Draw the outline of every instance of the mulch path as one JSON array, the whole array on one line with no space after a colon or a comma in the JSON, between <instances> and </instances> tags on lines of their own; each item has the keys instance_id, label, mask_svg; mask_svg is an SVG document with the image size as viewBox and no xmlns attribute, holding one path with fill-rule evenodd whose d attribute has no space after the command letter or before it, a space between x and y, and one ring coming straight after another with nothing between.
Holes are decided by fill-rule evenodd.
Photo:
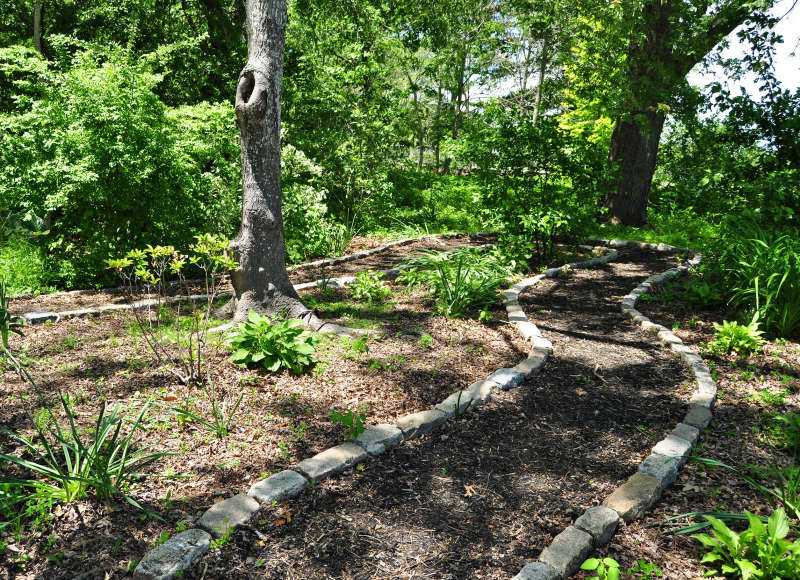
<instances>
[{"instance_id":1,"label":"mulch path","mask_svg":"<svg viewBox=\"0 0 800 580\"><path fill-rule=\"evenodd\" d=\"M634 471L653 446L681 419L694 385L680 360L618 312L620 298L648 276L676 265L677 261L640 250L622 249L618 262L544 282L522 295L522 307L554 346L554 353L540 375L433 434L406 443L344 475L324 481L286 504L264 507L254 519L182 576L188 578L491 578L513 576L584 510L597 504ZM164 475L191 473L190 479L148 479L134 487L133 497L165 518L163 523L117 502L109 506L88 499L55 509L52 528L24 540L6 539L10 546L0 558L0 577L70 578L83 571L86 578L125 577L130 561L141 558L165 533L174 534L179 522L193 519L217 500L248 489L254 481L342 440L343 429L327 420L330 409L365 407L368 423L392 422L400 415L431 406L449 394L500 367L514 365L528 353L498 305L489 324L435 317L426 297L392 283L394 307L382 310L365 306L363 316L374 319L382 333L366 353L354 353L337 340L324 347L325 373L277 376L229 366L225 349L211 349L218 388L230 399L242 390L246 395L232 435L224 441L209 436L194 423L182 427L159 411L144 440L180 454L158 463ZM28 339L13 344L27 356L50 397L65 384L81 396L76 408L90 420L98 397L127 402L151 393L170 405L189 398L200 412L208 403L149 366L142 341L130 333L128 317L107 315L29 329ZM730 477L689 466L650 516L622 529L603 552L630 566L640 556L657 563L669 578L701 578L697 548L691 540L663 535L645 525L671 514L726 500L731 511L741 507L726 496L725 487L752 510L758 507ZM723 397L715 429L704 437L706 451L726 457L747 452L750 424L761 409L729 384L719 361ZM644 304L644 314L667 326L677 319L685 342L708 340L712 312L707 317L671 311L663 304ZM8 371L0 375L7 400L0 413L3 425L22 426L22 384ZM789 343L783 359L797 370L799 346ZM431 350L418 340L424 332L434 337ZM56 541L46 549L41 545L52 532ZM794 393L786 399L787 409L798 402ZM774 359L764 356L765 372Z\"/></svg>"},{"instance_id":2,"label":"mulch path","mask_svg":"<svg viewBox=\"0 0 800 580\"><path fill-rule=\"evenodd\" d=\"M769 477L767 468L775 462L787 466L791 461L790 454L769 433L775 414L800 413L800 342L788 340L766 344L762 352L742 357L733 354L713 355L703 352L704 345L715 338L713 324L731 316L724 307L708 308L679 301L681 287L690 281L686 275L674 284L673 289L664 301L642 301L637 307L647 318L674 329L684 343L703 355L704 360L716 375L719 391L712 425L701 434L701 441L694 451L696 455L717 460L732 466L747 467L768 487L777 483ZM704 570L699 562L703 553L698 542L685 535L666 534L661 526L667 518L696 511L742 513L746 510L767 517L774 511L766 499L729 470L712 468L690 461L681 471L678 481L666 491L659 503L640 520L622 528L600 554L618 559L623 569L633 567L640 558L656 564L667 579L695 579L704 577Z\"/></svg>"},{"instance_id":3,"label":"mulch path","mask_svg":"<svg viewBox=\"0 0 800 580\"><path fill-rule=\"evenodd\" d=\"M633 472L650 449L681 418L692 386L681 362L618 313L618 300L643 278L674 265L652 256L623 252L619 260L644 260L633 263L612 263L598 270L577 272L569 278L546 281L523 296L523 307L554 345L554 354L540 375L511 392L499 394L479 412L452 422L447 430L404 444L352 473L326 481L284 505L263 508L250 527L234 532L230 546L207 555L186 577L243 578L492 578L513 576L582 511L598 503Z\"/></svg>"}]
</instances>

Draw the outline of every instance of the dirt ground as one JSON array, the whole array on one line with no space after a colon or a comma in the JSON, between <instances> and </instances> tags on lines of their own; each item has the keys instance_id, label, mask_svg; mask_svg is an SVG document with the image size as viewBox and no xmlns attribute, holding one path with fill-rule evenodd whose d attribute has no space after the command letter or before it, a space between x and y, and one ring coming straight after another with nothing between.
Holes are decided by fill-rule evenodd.
<instances>
[{"instance_id":1,"label":"dirt ground","mask_svg":"<svg viewBox=\"0 0 800 580\"><path fill-rule=\"evenodd\" d=\"M432 434L404 444L336 478L328 479L285 504L264 507L252 522L215 547L182 577L189 578L510 578L586 508L596 505L631 474L649 451L682 417L694 385L680 361L618 312L620 298L649 275L676 265L676 260L626 248L615 263L544 282L522 295L522 307L554 346L554 353L541 374ZM407 413L431 407L453 391L527 356L527 349L496 304L488 323L437 316L428 295L393 283L389 305L348 305L347 289L325 299L327 314L373 326L379 333L365 353L338 339L324 342L316 370L299 376L239 368L227 362L229 351L220 344L209 345L209 361L219 395L230 403L245 393L228 439L217 439L197 422L179 422L169 407L181 405L206 414L210 403L198 387L184 387L153 365L129 315L112 314L26 329L26 338L13 341L52 406L59 390L69 394L76 413L89 425L102 401L137 406L152 396L156 403L139 444L176 453L159 461L152 471L160 475L142 480L130 490L131 496L164 519L159 521L120 501L106 505L91 498L52 509L52 522L20 538L5 529L0 578L122 578L148 550L221 499L248 489L253 482L341 441L345 430L329 420L330 410L362 409L369 424L390 423ZM729 509L767 510L766 504L728 475L690 464L656 509L641 522L622 529L604 551L628 567L641 557L657 564L668 578L702 578L696 542L644 527L672 514L724 505ZM712 428L704 435L702 453L731 461L762 459L753 428L763 421L764 398L750 399L752 389L789 389L780 409L796 409L799 345L785 342L746 362L758 368L743 379L726 359L715 360L723 395ZM646 315L666 326L678 322L677 334L692 346L709 339L718 311L688 312L652 301L641 306ZM28 429L25 411L36 406L29 388L7 368L0 376L4 401L0 421L11 428ZM371 270L392 267L413 247L368 260ZM773 375L776 353L790 370L794 383ZM5 452L15 451L8 438L0 440ZM363 270L364 262L344 265ZM310 296L324 300L317 289Z\"/></svg>"}]
</instances>

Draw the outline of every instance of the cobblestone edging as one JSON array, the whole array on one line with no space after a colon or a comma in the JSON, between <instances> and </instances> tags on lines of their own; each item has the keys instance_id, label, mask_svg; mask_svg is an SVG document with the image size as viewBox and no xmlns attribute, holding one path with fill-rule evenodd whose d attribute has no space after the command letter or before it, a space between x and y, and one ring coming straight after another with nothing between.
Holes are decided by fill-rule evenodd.
<instances>
[{"instance_id":1,"label":"cobblestone edging","mask_svg":"<svg viewBox=\"0 0 800 580\"><path fill-rule=\"evenodd\" d=\"M462 390L456 391L432 408L400 417L394 425L382 424L369 428L354 440L330 448L302 461L293 469L284 470L252 485L247 494L237 494L210 507L196 522L197 527L183 532L169 539L146 554L136 567L133 576L140 580L166 580L175 578L209 550L212 538L219 538L238 526L246 524L262 505L268 505L296 497L305 489L404 442L429 432L445 424L449 419L479 408L489 400L494 389L506 390L519 386L526 378L539 373L552 351L552 344L542 336L537 326L528 320L518 301L520 293L547 277L556 277L564 271L595 266L617 258L617 250L611 250L607 255L557 268L552 268L539 275L520 281L504 292L504 304L510 321L531 346L530 355L513 368L502 368ZM348 283L348 276L336 280L341 283ZM390 269L389 274L398 272Z\"/></svg>"},{"instance_id":2,"label":"cobblestone edging","mask_svg":"<svg viewBox=\"0 0 800 580\"><path fill-rule=\"evenodd\" d=\"M159 299L141 299L128 304L107 304L94 307L59 312L47 311L34 311L21 314L27 324L35 325L44 323L49 321L54 323L65 319L95 316L106 312L138 310L154 307L159 304ZM450 239L459 237L466 234L436 234L422 236L415 238L407 238L384 244L371 249L340 257L320 260L301 264L287 268L289 272L303 269L322 268L357 260L394 248L410 244L417 241L439 239ZM170 304L186 300L191 301L203 301L208 299L208 294L200 294L187 297L169 297L161 300L160 303ZM94 290L74 290L54 293L45 296L59 297L91 294ZM319 281L297 284L294 289L299 290L315 286ZM348 284L354 277L343 277L332 281L342 280L341 285ZM491 233L476 233L467 235L480 238L492 235ZM25 294L13 297L16 299L23 299L32 298L33 294ZM219 299L230 296L230 292L222 292L215 297ZM124 293L122 287L110 290L114 293ZM194 280L189 282L200 282L200 280ZM223 279L229 278L224 274Z\"/></svg>"},{"instance_id":3,"label":"cobblestone edging","mask_svg":"<svg viewBox=\"0 0 800 580\"><path fill-rule=\"evenodd\" d=\"M664 252L683 252L691 254L691 258L680 266L651 276L622 299L620 309L644 330L655 333L661 343L670 347L691 368L698 386L691 398L688 410L682 422L677 425L670 434L656 444L634 474L624 483L613 491L600 505L588 509L577 520L554 538L550 545L542 551L537 561L526 564L513 580L563 580L576 572L582 563L593 551L609 542L616 531L620 519L628 523L637 519L657 502L664 490L676 481L679 469L685 464L701 430L708 426L716 399L717 387L709 369L698 355L688 347L669 329L651 321L635 308L640 296L649 292L656 286L697 266L703 258L699 252L684 248L678 248L664 244L652 244L622 240L589 239L589 243L598 243L614 248L633 246Z\"/></svg>"}]
</instances>

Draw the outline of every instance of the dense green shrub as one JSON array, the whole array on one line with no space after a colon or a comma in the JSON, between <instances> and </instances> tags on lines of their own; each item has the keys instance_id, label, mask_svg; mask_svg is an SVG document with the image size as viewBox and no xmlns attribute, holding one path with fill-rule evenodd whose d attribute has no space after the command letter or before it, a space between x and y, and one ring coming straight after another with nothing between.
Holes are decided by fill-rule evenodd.
<instances>
[{"instance_id":1,"label":"dense green shrub","mask_svg":"<svg viewBox=\"0 0 800 580\"><path fill-rule=\"evenodd\" d=\"M283 203L282 208L287 256L290 262L298 262L314 257L341 252L347 240L344 226L330 219L326 202L327 192L319 183L323 172L321 167L312 161L301 151L290 144L284 144L281 153Z\"/></svg>"},{"instance_id":2,"label":"dense green shrub","mask_svg":"<svg viewBox=\"0 0 800 580\"><path fill-rule=\"evenodd\" d=\"M747 312L757 312L765 331L784 336L796 336L800 334L800 242L796 232L790 233L762 225L752 212L730 217L724 222L721 234L714 244L711 271L720 278L728 292L730 305Z\"/></svg>"},{"instance_id":3,"label":"dense green shrub","mask_svg":"<svg viewBox=\"0 0 800 580\"><path fill-rule=\"evenodd\" d=\"M509 266L502 254L495 250L487 251L480 248L466 248L444 252L424 251L418 256L404 262L404 269L397 281L411 286L422 285L427 286L436 298L436 307L438 312L448 317L462 316L468 309L476 307L486 307L497 299L499 289L513 274L513 265Z\"/></svg>"},{"instance_id":4,"label":"dense green shrub","mask_svg":"<svg viewBox=\"0 0 800 580\"><path fill-rule=\"evenodd\" d=\"M286 368L297 374L315 362L316 348L320 340L318 336L304 329L301 322L297 319L273 320L252 310L248 314L248 321L240 324L227 336L228 343L233 350L231 361L236 364L245 365L253 363L263 365L269 372L277 372L282 368Z\"/></svg>"},{"instance_id":5,"label":"dense green shrub","mask_svg":"<svg viewBox=\"0 0 800 580\"><path fill-rule=\"evenodd\" d=\"M554 240L558 236L574 236L582 232L597 211L597 197L603 186L606 175L604 150L581 135L561 127L556 117L543 117L535 124L527 118L520 118L518 111L499 104L489 104L484 115L471 125L465 135L462 154L478 163L477 173L483 186L480 206L487 223L504 233L500 244L508 248L518 262L538 266L552 257Z\"/></svg>"}]
</instances>

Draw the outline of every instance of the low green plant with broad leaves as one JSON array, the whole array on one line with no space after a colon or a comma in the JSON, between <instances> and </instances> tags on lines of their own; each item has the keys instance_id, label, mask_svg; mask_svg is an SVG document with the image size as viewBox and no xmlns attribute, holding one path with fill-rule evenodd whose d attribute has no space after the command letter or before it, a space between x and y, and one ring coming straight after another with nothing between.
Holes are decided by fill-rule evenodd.
<instances>
[{"instance_id":1,"label":"low green plant with broad leaves","mask_svg":"<svg viewBox=\"0 0 800 580\"><path fill-rule=\"evenodd\" d=\"M721 324L714 323L715 337L708 345L710 351L718 354L722 353L735 352L739 355L746 355L759 350L764 343L763 334L759 327L758 314L757 312L746 326L735 321L725 321Z\"/></svg>"},{"instance_id":2,"label":"low green plant with broad leaves","mask_svg":"<svg viewBox=\"0 0 800 580\"><path fill-rule=\"evenodd\" d=\"M351 410L347 409L341 412L332 411L330 417L331 421L339 424L348 429L344 436L345 440L354 439L363 433L365 429L364 425L366 418L365 413Z\"/></svg>"},{"instance_id":3,"label":"low green plant with broad leaves","mask_svg":"<svg viewBox=\"0 0 800 580\"><path fill-rule=\"evenodd\" d=\"M597 558L590 558L584 561L580 568L583 570L596 572L597 576L588 577L588 580L618 580L622 577L619 563L614 558L606 557L601 559ZM629 568L624 575L627 577L637 578L640 580L650 580L663 577L661 570L654 564L642 559L638 559L635 565Z\"/></svg>"},{"instance_id":4,"label":"low green plant with broad leaves","mask_svg":"<svg viewBox=\"0 0 800 580\"><path fill-rule=\"evenodd\" d=\"M378 272L361 271L357 273L354 281L350 284L351 294L353 299L359 301L366 301L376 303L386 300L392 293L391 289L386 283L381 280L382 275Z\"/></svg>"},{"instance_id":5,"label":"low green plant with broad leaves","mask_svg":"<svg viewBox=\"0 0 800 580\"><path fill-rule=\"evenodd\" d=\"M612 558L607 557L602 559L594 558L590 558L584 561L581 567L582 570L595 571L598 575L589 578L589 580L619 580L621 576L618 562Z\"/></svg>"},{"instance_id":6,"label":"low green plant with broad leaves","mask_svg":"<svg viewBox=\"0 0 800 580\"><path fill-rule=\"evenodd\" d=\"M696 534L692 536L704 545L708 550L701 560L709 569L705 576L723 575L732 578L767 580L773 580L798 578L800 574L800 540L790 541L785 539L789 533L790 528L788 519L784 510L779 507L769 518L766 524L749 512L745 512L748 518L749 526L744 532L737 533L732 530L722 521L710 515L705 516L712 528L712 534Z\"/></svg>"},{"instance_id":7,"label":"low green plant with broad leaves","mask_svg":"<svg viewBox=\"0 0 800 580\"><path fill-rule=\"evenodd\" d=\"M316 362L314 357L320 340L318 336L303 328L302 322L296 319L275 320L251 310L248 314L248 321L241 324L227 336L228 343L233 350L231 361L238 365L259 364L271 372L276 372L283 368L299 373Z\"/></svg>"}]
</instances>

